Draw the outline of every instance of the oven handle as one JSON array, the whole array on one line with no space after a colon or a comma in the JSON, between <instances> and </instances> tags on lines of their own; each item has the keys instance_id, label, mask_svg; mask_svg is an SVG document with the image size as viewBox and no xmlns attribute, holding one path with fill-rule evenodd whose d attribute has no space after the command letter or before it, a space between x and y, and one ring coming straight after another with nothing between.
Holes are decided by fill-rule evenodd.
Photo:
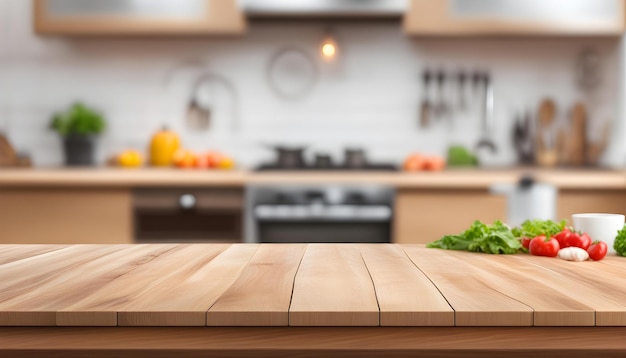
<instances>
[{"instance_id":1,"label":"oven handle","mask_svg":"<svg viewBox=\"0 0 626 358\"><path fill-rule=\"evenodd\" d=\"M254 208L254 217L260 221L295 221L299 222L310 221L355 222L386 222L391 220L393 213L391 207L387 205L323 205L315 204L313 205L259 205Z\"/></svg>"}]
</instances>

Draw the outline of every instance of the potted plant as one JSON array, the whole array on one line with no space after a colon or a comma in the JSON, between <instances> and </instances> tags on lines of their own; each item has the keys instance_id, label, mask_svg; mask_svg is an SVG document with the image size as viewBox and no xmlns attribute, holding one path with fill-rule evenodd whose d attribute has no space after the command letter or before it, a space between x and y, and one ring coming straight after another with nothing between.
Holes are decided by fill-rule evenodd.
<instances>
[{"instance_id":1,"label":"potted plant","mask_svg":"<svg viewBox=\"0 0 626 358\"><path fill-rule=\"evenodd\" d=\"M94 164L95 146L97 136L104 131L106 125L104 117L99 113L81 103L76 103L70 107L67 111L55 114L51 121L50 126L53 130L57 131L63 138L63 144L66 164L72 166L88 166Z\"/></svg>"}]
</instances>

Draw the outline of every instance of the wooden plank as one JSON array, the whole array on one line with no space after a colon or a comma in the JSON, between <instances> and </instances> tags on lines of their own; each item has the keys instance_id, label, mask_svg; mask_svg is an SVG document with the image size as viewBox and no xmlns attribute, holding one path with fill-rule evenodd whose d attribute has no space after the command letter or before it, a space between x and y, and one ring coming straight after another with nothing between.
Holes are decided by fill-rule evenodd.
<instances>
[{"instance_id":1,"label":"wooden plank","mask_svg":"<svg viewBox=\"0 0 626 358\"><path fill-rule=\"evenodd\" d=\"M102 285L112 280L127 274L143 264L171 250L175 245L130 245L126 246L110 246L119 250L96 257L73 266L69 270L37 284L27 291L13 296L1 303L1 310L8 318L4 324L20 323L22 319L29 319L25 325L36 324L43 321L52 325L56 324L56 311L87 297L98 291ZM77 256L86 256L85 252L94 250L90 247L84 245L81 252L76 253ZM107 324L115 326L115 320L111 319Z\"/></svg>"},{"instance_id":2,"label":"wooden plank","mask_svg":"<svg viewBox=\"0 0 626 358\"><path fill-rule=\"evenodd\" d=\"M307 249L295 279L294 288L289 314L289 325L294 326L379 326L379 310L372 281L360 253L358 245L310 244Z\"/></svg>"},{"instance_id":3,"label":"wooden plank","mask_svg":"<svg viewBox=\"0 0 626 358\"><path fill-rule=\"evenodd\" d=\"M279 244L265 244L260 247L235 283L217 300L207 313L207 325L212 326L287 326L289 322L289 309L296 272L306 249L306 244L283 245Z\"/></svg>"},{"instance_id":4,"label":"wooden plank","mask_svg":"<svg viewBox=\"0 0 626 358\"><path fill-rule=\"evenodd\" d=\"M67 246L63 245L0 245L0 265L16 261L35 256L49 252L59 250Z\"/></svg>"},{"instance_id":5,"label":"wooden plank","mask_svg":"<svg viewBox=\"0 0 626 358\"><path fill-rule=\"evenodd\" d=\"M575 282L567 281L564 287L556 288L553 282L560 279L546 270L539 270L529 274L524 273L527 263L519 260L515 260L515 256L506 256L464 252L450 251L450 255L468 264L473 266L471 274L484 282L488 282L490 287L502 293L527 305L533 309L533 325L538 326L595 326L595 311L590 305L588 300L584 303L570 296L570 292L576 289ZM551 264L557 260L543 257L540 261ZM572 266L576 263L567 263Z\"/></svg>"},{"instance_id":6,"label":"wooden plank","mask_svg":"<svg viewBox=\"0 0 626 358\"><path fill-rule=\"evenodd\" d=\"M188 253L187 262L177 259L173 262L186 262L181 267L163 280L160 284L145 292L145 297L128 303L118 314L118 325L123 326L179 326L206 325L206 312L225 291L234 283L259 247L255 243L245 245L233 245L215 258L208 260L209 251L217 245L194 245L194 249ZM207 257L201 261L196 258L202 250L207 250Z\"/></svg>"},{"instance_id":7,"label":"wooden plank","mask_svg":"<svg viewBox=\"0 0 626 358\"><path fill-rule=\"evenodd\" d=\"M75 245L2 265L0 272L0 325L11 326L19 326L30 325L43 326L56 324L54 304L50 302L42 288L65 280L67 275L70 275L82 266L94 260L102 259L106 260L114 253L121 250L124 246L94 245Z\"/></svg>"},{"instance_id":8,"label":"wooden plank","mask_svg":"<svg viewBox=\"0 0 626 358\"><path fill-rule=\"evenodd\" d=\"M409 257L421 271L425 273L444 296L455 311L455 326L529 326L533 324L533 310L528 306L494 288L493 283L480 277L480 273L475 270L472 266L451 256L449 251L433 249L426 249L420 246L407 245L402 247Z\"/></svg>"},{"instance_id":9,"label":"wooden plank","mask_svg":"<svg viewBox=\"0 0 626 358\"><path fill-rule=\"evenodd\" d=\"M110 322L111 317L115 317L119 326L179 326L206 325L206 312L215 301L236 279L256 250L259 245L192 244L194 245L177 245L176 249L138 268L129 274L111 281L95 294L62 310L57 313L57 325L100 325L104 322Z\"/></svg>"},{"instance_id":10,"label":"wooden plank","mask_svg":"<svg viewBox=\"0 0 626 358\"><path fill-rule=\"evenodd\" d=\"M0 327L0 354L3 358L18 357L108 358L113 357L188 358L192 357L253 358L328 357L332 358L425 357L494 358L503 357L512 358L543 357L586 358L590 357L619 358L626 356L626 344L623 327L384 327L274 327L269 329L265 327L87 327L76 328L68 327L60 329L56 327Z\"/></svg>"},{"instance_id":11,"label":"wooden plank","mask_svg":"<svg viewBox=\"0 0 626 358\"><path fill-rule=\"evenodd\" d=\"M373 282L380 310L380 326L454 326L454 312L444 297L432 283L408 258L402 249L396 245L378 244L362 245L361 250L362 255Z\"/></svg>"},{"instance_id":12,"label":"wooden plank","mask_svg":"<svg viewBox=\"0 0 626 358\"><path fill-rule=\"evenodd\" d=\"M544 278L548 283L561 290L569 296L587 304L595 310L595 325L600 326L626 326L626 288L624 284L626 280L626 260L613 256L608 256L602 261L597 262L591 261L573 263L561 260L554 260L528 255L518 255L513 259L525 262L529 265L538 266L551 273L552 280Z\"/></svg>"}]
</instances>

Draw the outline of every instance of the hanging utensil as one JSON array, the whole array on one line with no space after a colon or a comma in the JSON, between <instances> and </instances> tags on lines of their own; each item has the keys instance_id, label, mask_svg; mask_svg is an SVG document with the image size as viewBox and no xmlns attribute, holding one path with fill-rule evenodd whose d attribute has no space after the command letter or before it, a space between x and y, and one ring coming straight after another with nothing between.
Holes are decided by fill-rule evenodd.
<instances>
[{"instance_id":1,"label":"hanging utensil","mask_svg":"<svg viewBox=\"0 0 626 358\"><path fill-rule=\"evenodd\" d=\"M433 105L429 98L430 88L430 84L432 77L431 71L427 69L423 72L422 77L423 93L422 100L420 106L419 122L421 128L427 128L431 122L434 109Z\"/></svg>"},{"instance_id":2,"label":"hanging utensil","mask_svg":"<svg viewBox=\"0 0 626 358\"><path fill-rule=\"evenodd\" d=\"M443 70L439 70L436 75L436 79L438 91L438 98L435 111L437 119L440 120L445 119L449 113L449 109L446 101L445 90L446 75Z\"/></svg>"},{"instance_id":3,"label":"hanging utensil","mask_svg":"<svg viewBox=\"0 0 626 358\"><path fill-rule=\"evenodd\" d=\"M494 98L493 87L489 75L485 73L480 77L484 85L484 98L482 116L482 126L481 124L482 131L481 138L476 145L476 149L485 148L489 149L493 153L497 153L497 147L491 138L494 127Z\"/></svg>"},{"instance_id":4,"label":"hanging utensil","mask_svg":"<svg viewBox=\"0 0 626 358\"><path fill-rule=\"evenodd\" d=\"M539 165L548 167L556 165L558 161L558 153L556 145L556 136L553 124L555 122L557 110L555 102L551 99L547 98L540 103L537 116L537 128L535 141L536 153L536 160Z\"/></svg>"},{"instance_id":5,"label":"hanging utensil","mask_svg":"<svg viewBox=\"0 0 626 358\"><path fill-rule=\"evenodd\" d=\"M457 89L458 93L457 104L457 111L462 112L466 110L467 106L465 98L465 83L467 79L467 75L464 71L460 70L457 74L456 78L457 80Z\"/></svg>"},{"instance_id":6,"label":"hanging utensil","mask_svg":"<svg viewBox=\"0 0 626 358\"><path fill-rule=\"evenodd\" d=\"M529 165L533 163L534 159L534 150L531 126L530 113L524 113L516 118L513 133L513 140L518 158L518 163L524 165Z\"/></svg>"},{"instance_id":7,"label":"hanging utensil","mask_svg":"<svg viewBox=\"0 0 626 358\"><path fill-rule=\"evenodd\" d=\"M204 73L197 79L192 87L192 94L187 109L187 123L190 128L198 130L207 130L211 125L213 111L216 105L213 100L209 103L203 103L197 99L203 86L210 86L212 94L211 98L215 98L215 85L218 85L227 90L231 98L232 112L232 131L237 132L239 128L238 103L238 93L233 83L224 76L214 73Z\"/></svg>"}]
</instances>

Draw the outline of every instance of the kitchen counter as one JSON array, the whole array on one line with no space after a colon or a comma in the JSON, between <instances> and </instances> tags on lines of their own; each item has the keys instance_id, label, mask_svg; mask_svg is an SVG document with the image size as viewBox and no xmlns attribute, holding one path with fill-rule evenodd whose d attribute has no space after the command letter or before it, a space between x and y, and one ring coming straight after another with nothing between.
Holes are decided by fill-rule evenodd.
<instances>
[{"instance_id":1,"label":"kitchen counter","mask_svg":"<svg viewBox=\"0 0 626 358\"><path fill-rule=\"evenodd\" d=\"M199 356L212 353L221 356L310 356L406 356L411 353L444 356L522 356L546 349L550 356L582 357L597 354L615 357L626 354L626 297L623 283L626 276L626 259L610 255L604 261L576 263L526 255L501 256L427 249L420 245L246 244L169 244L165 245L0 245L0 326L13 326L0 329L0 353L5 357L35 348L42 354L60 353L68 357L114 351L118 357L141 353L156 356L155 349L180 356ZM153 327L174 326L179 328L157 329ZM14 326L39 326L35 328L18 328ZM76 330L72 326L92 326Z\"/></svg>"},{"instance_id":2,"label":"kitchen counter","mask_svg":"<svg viewBox=\"0 0 626 358\"><path fill-rule=\"evenodd\" d=\"M292 184L315 183L372 183L389 185L401 188L424 188L485 189L495 183L516 183L523 174L531 174L536 180L551 183L562 189L626 189L626 175L623 171L599 170L562 170L522 169L518 168L506 170L474 169L453 169L433 173L427 172L415 173L393 172L258 172L236 171L209 171L166 169L103 169L0 169L0 187L115 187L194 186L239 187L249 184Z\"/></svg>"}]
</instances>

